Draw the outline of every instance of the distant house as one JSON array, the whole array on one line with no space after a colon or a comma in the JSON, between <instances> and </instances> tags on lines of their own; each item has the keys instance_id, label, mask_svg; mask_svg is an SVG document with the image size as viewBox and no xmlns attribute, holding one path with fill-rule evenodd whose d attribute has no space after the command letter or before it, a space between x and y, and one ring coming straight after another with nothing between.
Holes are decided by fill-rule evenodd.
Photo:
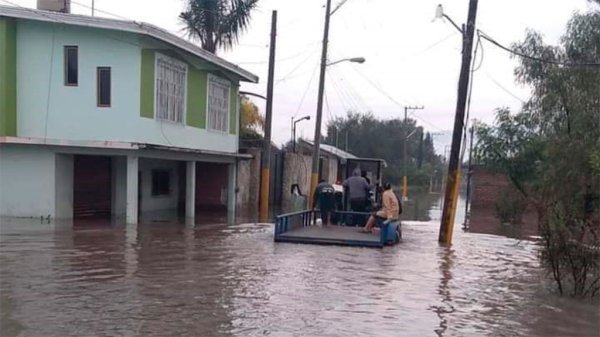
<instances>
[{"instance_id":1,"label":"distant house","mask_svg":"<svg viewBox=\"0 0 600 337\"><path fill-rule=\"evenodd\" d=\"M155 26L143 23L13 7L0 7L0 216L67 218L89 216L126 216L127 222L137 223L139 214L152 211L172 211L191 217L201 209L235 212L235 197L237 161L249 156L238 153L238 89L241 81L258 82L257 76Z\"/></svg>"}]
</instances>

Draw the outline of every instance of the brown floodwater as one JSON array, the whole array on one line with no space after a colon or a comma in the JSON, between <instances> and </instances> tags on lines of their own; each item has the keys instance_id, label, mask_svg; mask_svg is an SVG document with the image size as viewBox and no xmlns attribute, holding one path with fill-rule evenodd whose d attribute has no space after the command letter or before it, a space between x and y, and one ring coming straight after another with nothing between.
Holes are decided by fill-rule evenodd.
<instances>
[{"instance_id":1,"label":"brown floodwater","mask_svg":"<svg viewBox=\"0 0 600 337\"><path fill-rule=\"evenodd\" d=\"M0 238L0 336L335 336L600 336L600 314L598 304L556 295L539 266L535 241L463 232L457 224L452 248L441 247L437 244L439 204L434 202L425 208L429 221L407 221L404 225L404 240L400 245L379 249L273 243L271 225L257 223L231 225L217 224L187 225L161 221L129 226L109 223L41 224L39 220L2 220Z\"/></svg>"}]
</instances>

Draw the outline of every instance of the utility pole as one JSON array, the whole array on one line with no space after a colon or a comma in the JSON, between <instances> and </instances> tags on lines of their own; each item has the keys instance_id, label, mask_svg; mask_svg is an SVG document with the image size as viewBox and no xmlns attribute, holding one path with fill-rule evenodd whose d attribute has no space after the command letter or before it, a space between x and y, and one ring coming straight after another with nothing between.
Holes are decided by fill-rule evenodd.
<instances>
[{"instance_id":1,"label":"utility pole","mask_svg":"<svg viewBox=\"0 0 600 337\"><path fill-rule=\"evenodd\" d=\"M424 109L424 106L404 106L404 128L405 134L404 132L403 151L403 177L402 184L403 182L402 196L402 200L405 201L407 200L407 169L408 165L407 160L407 145L408 139L410 135L407 129L407 118L408 110L419 110Z\"/></svg>"},{"instance_id":2,"label":"utility pole","mask_svg":"<svg viewBox=\"0 0 600 337\"><path fill-rule=\"evenodd\" d=\"M454 125L452 143L448 167L448 175L445 192L443 209L439 235L439 242L445 244L450 244L452 240L453 229L460 186L460 165L459 161L466 104L469 83L472 58L472 50L478 0L470 0L466 28L462 28L463 37L462 62L458 85L458 93Z\"/></svg>"},{"instance_id":3,"label":"utility pole","mask_svg":"<svg viewBox=\"0 0 600 337\"><path fill-rule=\"evenodd\" d=\"M348 152L348 132L349 132L347 129L345 136L345 151Z\"/></svg>"},{"instance_id":4,"label":"utility pole","mask_svg":"<svg viewBox=\"0 0 600 337\"><path fill-rule=\"evenodd\" d=\"M472 166L473 147L474 137L474 126L472 125L470 129L470 141L469 158L468 162L467 181L466 192L465 213L465 217L463 227L468 227L469 210L471 193L471 188Z\"/></svg>"},{"instance_id":5,"label":"utility pole","mask_svg":"<svg viewBox=\"0 0 600 337\"><path fill-rule=\"evenodd\" d=\"M271 129L273 98L274 70L275 66L276 37L277 15L277 11L273 10L272 14L270 46L267 88L265 126L265 134L261 159L261 182L259 214L261 220L266 221L268 217L269 203L270 164L271 150Z\"/></svg>"},{"instance_id":6,"label":"utility pole","mask_svg":"<svg viewBox=\"0 0 600 337\"><path fill-rule=\"evenodd\" d=\"M323 37L320 70L320 76L318 92L317 112L316 113L315 131L313 145L311 180L309 194L308 206L312 205L313 195L315 189L318 183L319 169L319 161L321 137L321 127L325 79L325 75L327 63L327 53L328 41L331 4L331 0L327 0L325 14L324 33Z\"/></svg>"}]
</instances>

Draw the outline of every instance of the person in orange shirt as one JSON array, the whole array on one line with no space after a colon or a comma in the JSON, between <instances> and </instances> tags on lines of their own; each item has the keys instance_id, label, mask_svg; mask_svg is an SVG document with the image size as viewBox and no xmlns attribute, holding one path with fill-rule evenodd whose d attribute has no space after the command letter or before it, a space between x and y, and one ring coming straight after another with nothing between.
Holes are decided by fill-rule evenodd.
<instances>
[{"instance_id":1,"label":"person in orange shirt","mask_svg":"<svg viewBox=\"0 0 600 337\"><path fill-rule=\"evenodd\" d=\"M383 206L380 210L376 212L371 215L362 231L368 233L372 232L373 227L375 226L378 220L398 220L401 212L400 205L398 200L389 183L384 184L384 191L382 197L382 202Z\"/></svg>"}]
</instances>

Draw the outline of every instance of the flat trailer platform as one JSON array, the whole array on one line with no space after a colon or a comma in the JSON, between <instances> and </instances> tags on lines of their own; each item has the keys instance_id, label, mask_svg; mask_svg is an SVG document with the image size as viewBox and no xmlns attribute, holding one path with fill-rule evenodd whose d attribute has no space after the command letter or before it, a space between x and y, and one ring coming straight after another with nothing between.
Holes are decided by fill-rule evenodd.
<instances>
[{"instance_id":1,"label":"flat trailer platform","mask_svg":"<svg viewBox=\"0 0 600 337\"><path fill-rule=\"evenodd\" d=\"M284 214L277 217L275 223L274 242L285 242L311 244L340 245L366 247L375 247L380 248L386 245L396 244L400 241L401 235L400 222L384 223L380 223L380 230L375 233L365 233L359 232L362 226L358 226L351 225L349 219L359 217L366 219L370 213L344 212L336 212L337 218L341 221L336 225L325 226L317 225L315 220L319 212L317 211L308 210L299 212Z\"/></svg>"}]
</instances>

